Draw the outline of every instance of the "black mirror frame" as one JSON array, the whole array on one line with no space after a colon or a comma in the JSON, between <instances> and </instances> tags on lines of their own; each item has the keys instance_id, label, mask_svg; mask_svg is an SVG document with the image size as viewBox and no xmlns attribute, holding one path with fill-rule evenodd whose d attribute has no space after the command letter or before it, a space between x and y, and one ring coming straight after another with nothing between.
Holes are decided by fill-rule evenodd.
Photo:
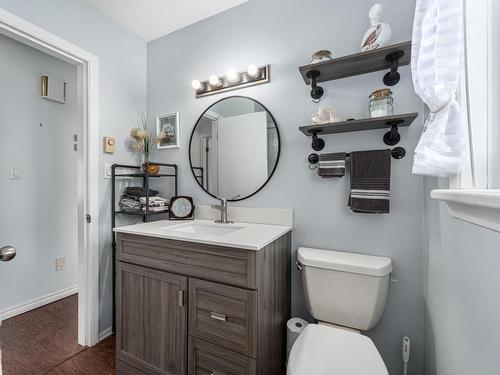
<instances>
[{"instance_id":1,"label":"black mirror frame","mask_svg":"<svg viewBox=\"0 0 500 375\"><path fill-rule=\"evenodd\" d=\"M277 168L279 162L281 151L281 138L279 128L277 123L274 117L267 107L257 100L250 97L244 96L236 95L222 98L216 101L206 108L198 118L192 130L189 143L189 148L188 152L189 156L189 167L195 180L200 188L208 194L213 197L217 199L219 198L205 189L197 178L193 169L191 157L191 149L192 141L197 124L209 109L218 103L224 100L235 98L240 98L252 100L264 108L269 115L273 121L276 127L277 134L278 140L278 149L277 154L276 161L272 170L267 179L256 191L249 195L236 199L227 199L228 202L234 202L239 201L250 198L260 192L267 184L273 176Z\"/></svg>"}]
</instances>

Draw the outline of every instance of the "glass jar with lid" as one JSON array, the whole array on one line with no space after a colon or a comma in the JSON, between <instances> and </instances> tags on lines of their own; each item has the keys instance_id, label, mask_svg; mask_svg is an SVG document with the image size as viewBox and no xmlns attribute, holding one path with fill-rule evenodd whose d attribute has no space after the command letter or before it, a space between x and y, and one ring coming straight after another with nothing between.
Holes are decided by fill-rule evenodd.
<instances>
[{"instance_id":1,"label":"glass jar with lid","mask_svg":"<svg viewBox=\"0 0 500 375\"><path fill-rule=\"evenodd\" d=\"M332 60L332 52L328 50L318 50L320 51L316 51L312 56L312 59L310 63L310 64L314 64L326 61Z\"/></svg>"},{"instance_id":2,"label":"glass jar with lid","mask_svg":"<svg viewBox=\"0 0 500 375\"><path fill-rule=\"evenodd\" d=\"M369 113L371 118L388 116L392 116L394 112L394 101L392 96L392 92L389 88L383 88L375 91L370 94L369 99L370 99L369 106Z\"/></svg>"}]
</instances>

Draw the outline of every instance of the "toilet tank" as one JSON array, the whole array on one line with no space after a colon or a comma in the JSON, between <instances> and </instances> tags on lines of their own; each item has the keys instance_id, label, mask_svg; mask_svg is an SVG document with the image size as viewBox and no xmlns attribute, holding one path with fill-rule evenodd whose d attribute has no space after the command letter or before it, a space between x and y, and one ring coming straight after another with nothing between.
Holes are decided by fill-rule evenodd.
<instances>
[{"instance_id":1,"label":"toilet tank","mask_svg":"<svg viewBox=\"0 0 500 375\"><path fill-rule=\"evenodd\" d=\"M309 311L313 317L319 321L351 328L362 331L367 331L378 323L384 310L387 298L390 274L392 270L392 258L301 247L298 251L298 266L301 271L302 284L305 300Z\"/></svg>"}]
</instances>

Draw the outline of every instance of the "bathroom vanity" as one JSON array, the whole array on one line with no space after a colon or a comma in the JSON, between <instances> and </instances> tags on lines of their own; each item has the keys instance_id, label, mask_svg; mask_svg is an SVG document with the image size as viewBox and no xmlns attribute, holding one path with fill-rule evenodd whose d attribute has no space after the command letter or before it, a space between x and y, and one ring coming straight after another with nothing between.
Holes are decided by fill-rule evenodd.
<instances>
[{"instance_id":1,"label":"bathroom vanity","mask_svg":"<svg viewBox=\"0 0 500 375\"><path fill-rule=\"evenodd\" d=\"M291 226L238 223L230 224L215 224L207 219L187 222L160 221L117 228L116 301L116 374L222 375L284 374L286 354L286 322L290 315L290 280Z\"/></svg>"}]
</instances>

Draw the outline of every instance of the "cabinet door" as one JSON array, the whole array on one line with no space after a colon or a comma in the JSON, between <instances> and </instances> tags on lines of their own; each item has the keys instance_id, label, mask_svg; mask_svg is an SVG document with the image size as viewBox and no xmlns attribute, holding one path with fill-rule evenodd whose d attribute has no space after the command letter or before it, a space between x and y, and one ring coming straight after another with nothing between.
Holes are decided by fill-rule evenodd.
<instances>
[{"instance_id":1,"label":"cabinet door","mask_svg":"<svg viewBox=\"0 0 500 375\"><path fill-rule=\"evenodd\" d=\"M187 278L164 272L119 262L117 263L117 359L137 369L146 374L184 375L186 371L187 353L187 309L185 305L185 299L187 284Z\"/></svg>"}]
</instances>

